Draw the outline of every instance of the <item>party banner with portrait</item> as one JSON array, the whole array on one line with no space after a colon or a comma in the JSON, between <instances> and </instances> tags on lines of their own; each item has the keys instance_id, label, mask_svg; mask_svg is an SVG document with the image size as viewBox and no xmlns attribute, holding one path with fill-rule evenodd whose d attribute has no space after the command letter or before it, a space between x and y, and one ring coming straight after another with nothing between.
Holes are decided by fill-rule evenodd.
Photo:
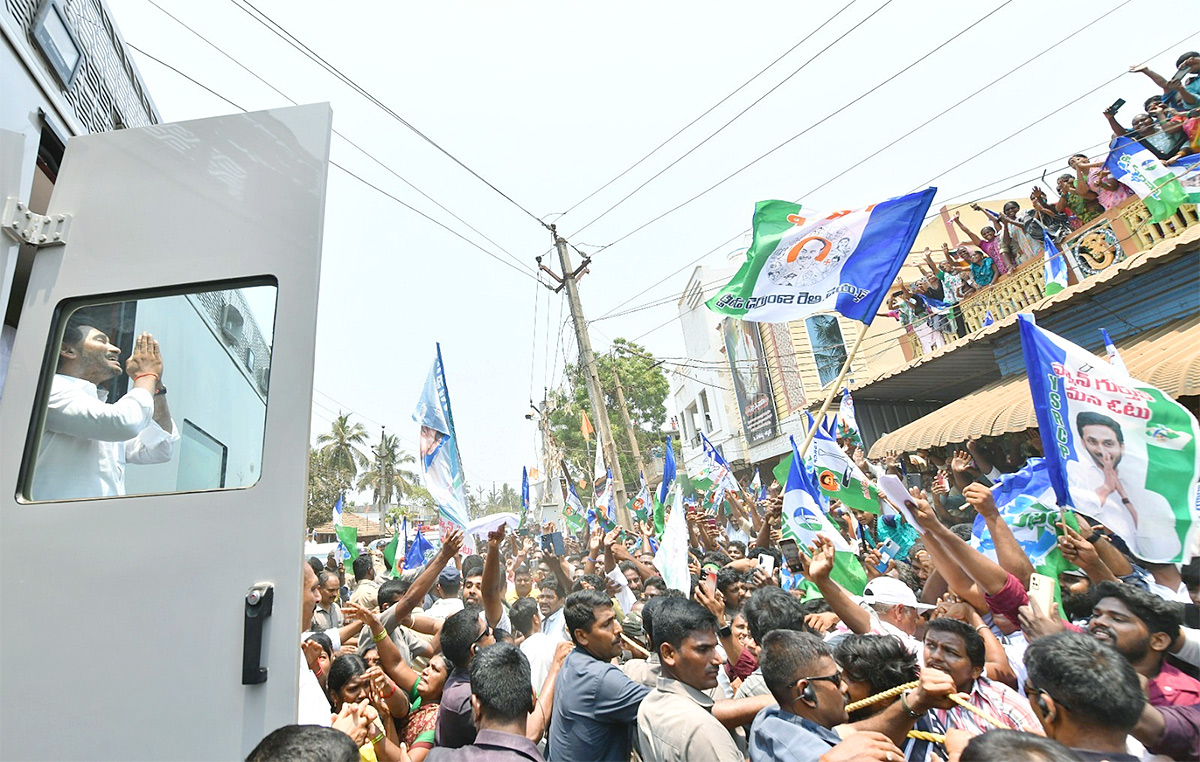
<instances>
[{"instance_id":1,"label":"party banner with portrait","mask_svg":"<svg viewBox=\"0 0 1200 762\"><path fill-rule=\"evenodd\" d=\"M1125 541L1135 556L1150 562L1185 562L1190 559L1196 538L1197 496L1200 467L1197 445L1200 428L1195 417L1183 406L1159 389L1131 377L1120 368L1035 324L1032 316L1019 315L1021 341L1050 480L1060 503L1105 525Z\"/></svg>"}]
</instances>

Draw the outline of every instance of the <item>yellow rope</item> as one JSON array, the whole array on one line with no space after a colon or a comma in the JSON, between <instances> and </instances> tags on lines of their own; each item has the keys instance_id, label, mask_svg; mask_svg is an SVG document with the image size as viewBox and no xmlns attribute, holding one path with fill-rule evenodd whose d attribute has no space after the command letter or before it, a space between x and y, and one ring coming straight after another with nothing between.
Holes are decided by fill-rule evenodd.
<instances>
[{"instance_id":1,"label":"yellow rope","mask_svg":"<svg viewBox=\"0 0 1200 762\"><path fill-rule=\"evenodd\" d=\"M917 730L910 730L907 735L910 738L927 741L934 743L943 744L945 743L945 735Z\"/></svg>"},{"instance_id":2,"label":"yellow rope","mask_svg":"<svg viewBox=\"0 0 1200 762\"><path fill-rule=\"evenodd\" d=\"M915 689L919 684L919 681L913 681L892 688L847 705L846 710L850 712L894 697L907 690Z\"/></svg>"},{"instance_id":3,"label":"yellow rope","mask_svg":"<svg viewBox=\"0 0 1200 762\"><path fill-rule=\"evenodd\" d=\"M971 704L964 696L966 694L951 694L949 697L952 701L961 707L975 714L990 724L999 729L1009 729L1009 727L993 716Z\"/></svg>"}]
</instances>

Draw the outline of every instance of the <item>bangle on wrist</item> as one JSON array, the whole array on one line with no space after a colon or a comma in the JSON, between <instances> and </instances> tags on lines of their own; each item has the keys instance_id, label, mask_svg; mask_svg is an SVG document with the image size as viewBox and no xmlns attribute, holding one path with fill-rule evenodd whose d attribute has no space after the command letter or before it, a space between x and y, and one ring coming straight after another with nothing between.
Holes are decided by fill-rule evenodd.
<instances>
[{"instance_id":1,"label":"bangle on wrist","mask_svg":"<svg viewBox=\"0 0 1200 762\"><path fill-rule=\"evenodd\" d=\"M900 699L901 705L905 713L911 718L918 719L924 716L927 712L915 712L910 706L907 700L907 696L913 691L905 691L901 694Z\"/></svg>"},{"instance_id":2,"label":"bangle on wrist","mask_svg":"<svg viewBox=\"0 0 1200 762\"><path fill-rule=\"evenodd\" d=\"M379 632L372 634L372 638L375 643L379 643L387 637L387 633L386 629L381 628Z\"/></svg>"},{"instance_id":3,"label":"bangle on wrist","mask_svg":"<svg viewBox=\"0 0 1200 762\"><path fill-rule=\"evenodd\" d=\"M381 731L378 735L371 739L371 743L374 745L382 742L385 738L385 733Z\"/></svg>"},{"instance_id":4,"label":"bangle on wrist","mask_svg":"<svg viewBox=\"0 0 1200 762\"><path fill-rule=\"evenodd\" d=\"M396 693L396 687L393 682L390 687L390 691L385 694L380 694L382 699L388 699Z\"/></svg>"},{"instance_id":5,"label":"bangle on wrist","mask_svg":"<svg viewBox=\"0 0 1200 762\"><path fill-rule=\"evenodd\" d=\"M134 378L135 384L139 380L144 377L151 376L155 378L156 382L160 379L159 375L154 373L142 373L135 376Z\"/></svg>"}]
</instances>

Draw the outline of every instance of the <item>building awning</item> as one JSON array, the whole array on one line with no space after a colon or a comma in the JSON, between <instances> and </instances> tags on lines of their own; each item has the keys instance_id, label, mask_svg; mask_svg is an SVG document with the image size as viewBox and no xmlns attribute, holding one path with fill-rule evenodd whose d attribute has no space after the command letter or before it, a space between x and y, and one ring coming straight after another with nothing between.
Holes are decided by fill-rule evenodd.
<instances>
[{"instance_id":1,"label":"building awning","mask_svg":"<svg viewBox=\"0 0 1200 762\"><path fill-rule=\"evenodd\" d=\"M871 447L868 457L879 458L891 451L904 452L965 441L972 437L1019 432L1038 426L1026 375L1015 375L986 386L879 438ZM1191 316L1139 335L1135 338L1118 344L1118 350L1131 375L1175 397L1200 395L1200 316Z\"/></svg>"}]
</instances>

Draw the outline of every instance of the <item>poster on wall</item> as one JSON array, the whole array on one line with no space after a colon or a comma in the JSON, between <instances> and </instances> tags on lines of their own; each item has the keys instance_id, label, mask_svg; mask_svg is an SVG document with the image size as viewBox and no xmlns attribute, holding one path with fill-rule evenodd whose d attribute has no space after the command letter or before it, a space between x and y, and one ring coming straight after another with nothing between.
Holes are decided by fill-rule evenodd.
<instances>
[{"instance_id":1,"label":"poster on wall","mask_svg":"<svg viewBox=\"0 0 1200 762\"><path fill-rule=\"evenodd\" d=\"M754 325L730 318L723 321L722 328L727 355L730 362L735 392L747 442L752 446L772 438L776 435L776 425L777 421L772 392L759 333Z\"/></svg>"}]
</instances>

